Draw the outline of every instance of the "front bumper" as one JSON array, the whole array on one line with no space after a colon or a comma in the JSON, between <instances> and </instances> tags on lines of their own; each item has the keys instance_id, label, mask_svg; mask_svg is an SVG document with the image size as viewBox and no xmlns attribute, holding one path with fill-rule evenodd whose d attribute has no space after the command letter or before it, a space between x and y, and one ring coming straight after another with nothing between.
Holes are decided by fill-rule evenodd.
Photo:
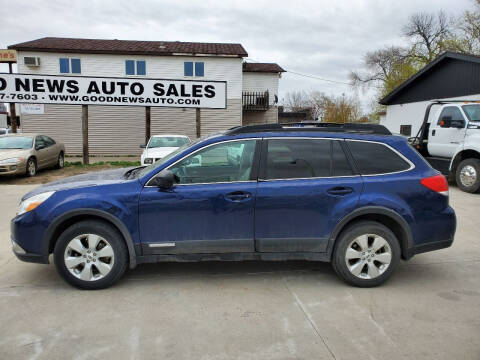
<instances>
[{"instance_id":1,"label":"front bumper","mask_svg":"<svg viewBox=\"0 0 480 360\"><path fill-rule=\"evenodd\" d=\"M43 233L42 229L32 224L35 224L34 213L28 213L12 219L10 226L11 234L12 250L18 259L27 262L49 264L49 255L42 242Z\"/></svg>"},{"instance_id":2,"label":"front bumper","mask_svg":"<svg viewBox=\"0 0 480 360\"><path fill-rule=\"evenodd\" d=\"M24 174L26 171L26 163L18 163L20 164L10 165L0 165L0 176L5 175L15 175Z\"/></svg>"},{"instance_id":3,"label":"front bumper","mask_svg":"<svg viewBox=\"0 0 480 360\"><path fill-rule=\"evenodd\" d=\"M11 242L12 240L12 250L16 257L20 260L26 262L37 263L48 264L49 262L48 256L45 256L40 254L28 253L19 245L18 245L12 237Z\"/></svg>"}]
</instances>

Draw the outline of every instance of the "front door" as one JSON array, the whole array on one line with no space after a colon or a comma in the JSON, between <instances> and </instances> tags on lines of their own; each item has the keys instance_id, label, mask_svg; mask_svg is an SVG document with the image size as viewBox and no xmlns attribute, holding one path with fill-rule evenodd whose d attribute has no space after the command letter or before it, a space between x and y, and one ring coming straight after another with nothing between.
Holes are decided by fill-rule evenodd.
<instances>
[{"instance_id":1,"label":"front door","mask_svg":"<svg viewBox=\"0 0 480 360\"><path fill-rule=\"evenodd\" d=\"M215 144L205 147L191 154L168 168L180 178L179 183L167 191L154 187L145 186L140 197L139 217L140 233L144 254L216 253L237 252L254 252L254 205L257 185L255 165L257 157L256 140L235 140Z\"/></svg>"},{"instance_id":2,"label":"front door","mask_svg":"<svg viewBox=\"0 0 480 360\"><path fill-rule=\"evenodd\" d=\"M329 237L336 223L356 207L362 188L362 178L354 174L346 157L340 140L288 138L265 140L262 150L262 156L255 210L255 234L256 252L326 252Z\"/></svg>"},{"instance_id":3,"label":"front door","mask_svg":"<svg viewBox=\"0 0 480 360\"><path fill-rule=\"evenodd\" d=\"M466 122L463 115L458 107L454 106L448 106L443 108L442 112L437 120L436 126L430 126L430 130L428 145L428 150L431 155L434 156L449 158L455 154L458 147L464 140L466 129ZM464 124L463 128L450 127L446 128L440 126L440 123L444 117L449 117L453 121L463 122Z\"/></svg>"}]
</instances>

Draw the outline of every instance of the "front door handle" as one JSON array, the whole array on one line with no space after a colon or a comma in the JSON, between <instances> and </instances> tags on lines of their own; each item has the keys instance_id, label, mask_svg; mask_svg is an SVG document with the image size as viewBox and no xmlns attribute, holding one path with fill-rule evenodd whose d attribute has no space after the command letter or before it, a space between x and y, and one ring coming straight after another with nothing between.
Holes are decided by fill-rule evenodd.
<instances>
[{"instance_id":1,"label":"front door handle","mask_svg":"<svg viewBox=\"0 0 480 360\"><path fill-rule=\"evenodd\" d=\"M224 195L224 196L227 201L238 202L239 202L247 200L251 198L251 193L247 192L240 191L236 191Z\"/></svg>"},{"instance_id":2,"label":"front door handle","mask_svg":"<svg viewBox=\"0 0 480 360\"><path fill-rule=\"evenodd\" d=\"M353 192L353 189L349 187L334 187L328 190L327 189L327 193L331 195L342 196L349 194Z\"/></svg>"},{"instance_id":3,"label":"front door handle","mask_svg":"<svg viewBox=\"0 0 480 360\"><path fill-rule=\"evenodd\" d=\"M434 128L432 131L432 136L435 136L436 131Z\"/></svg>"}]
</instances>

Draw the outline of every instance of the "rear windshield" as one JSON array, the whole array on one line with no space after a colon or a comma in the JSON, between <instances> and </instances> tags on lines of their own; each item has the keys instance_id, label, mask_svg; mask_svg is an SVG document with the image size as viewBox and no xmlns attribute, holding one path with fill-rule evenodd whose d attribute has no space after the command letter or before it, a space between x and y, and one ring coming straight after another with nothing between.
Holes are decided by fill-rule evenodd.
<instances>
[{"instance_id":1,"label":"rear windshield","mask_svg":"<svg viewBox=\"0 0 480 360\"><path fill-rule=\"evenodd\" d=\"M480 104L471 104L469 105L463 105L462 107L467 116L470 121L480 121Z\"/></svg>"},{"instance_id":2,"label":"rear windshield","mask_svg":"<svg viewBox=\"0 0 480 360\"><path fill-rule=\"evenodd\" d=\"M0 149L28 149L32 148L33 144L33 138L29 137L18 137L8 136L6 137L0 137Z\"/></svg>"},{"instance_id":3,"label":"rear windshield","mask_svg":"<svg viewBox=\"0 0 480 360\"><path fill-rule=\"evenodd\" d=\"M349 147L354 158L357 167L360 174L365 175L385 174L402 171L409 169L410 165L396 153L388 147L380 143L357 141L347 141Z\"/></svg>"}]
</instances>

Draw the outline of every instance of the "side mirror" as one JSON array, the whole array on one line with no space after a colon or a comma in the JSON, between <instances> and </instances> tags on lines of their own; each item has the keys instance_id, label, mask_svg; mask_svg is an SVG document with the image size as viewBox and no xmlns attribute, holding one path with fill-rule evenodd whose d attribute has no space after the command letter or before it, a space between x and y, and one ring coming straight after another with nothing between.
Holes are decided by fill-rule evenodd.
<instances>
[{"instance_id":1,"label":"side mirror","mask_svg":"<svg viewBox=\"0 0 480 360\"><path fill-rule=\"evenodd\" d=\"M142 148L146 148L146 146L147 145L143 144L138 147Z\"/></svg>"},{"instance_id":2,"label":"side mirror","mask_svg":"<svg viewBox=\"0 0 480 360\"><path fill-rule=\"evenodd\" d=\"M35 146L35 150L40 150L45 148L45 146L43 145L36 144Z\"/></svg>"},{"instance_id":3,"label":"side mirror","mask_svg":"<svg viewBox=\"0 0 480 360\"><path fill-rule=\"evenodd\" d=\"M452 118L449 116L446 116L442 117L439 124L441 128L450 128L451 126Z\"/></svg>"},{"instance_id":4,"label":"side mirror","mask_svg":"<svg viewBox=\"0 0 480 360\"><path fill-rule=\"evenodd\" d=\"M150 180L148 184L150 186L155 186L165 190L170 189L172 188L174 184L179 182L179 177L169 170L162 170L159 174Z\"/></svg>"}]
</instances>

